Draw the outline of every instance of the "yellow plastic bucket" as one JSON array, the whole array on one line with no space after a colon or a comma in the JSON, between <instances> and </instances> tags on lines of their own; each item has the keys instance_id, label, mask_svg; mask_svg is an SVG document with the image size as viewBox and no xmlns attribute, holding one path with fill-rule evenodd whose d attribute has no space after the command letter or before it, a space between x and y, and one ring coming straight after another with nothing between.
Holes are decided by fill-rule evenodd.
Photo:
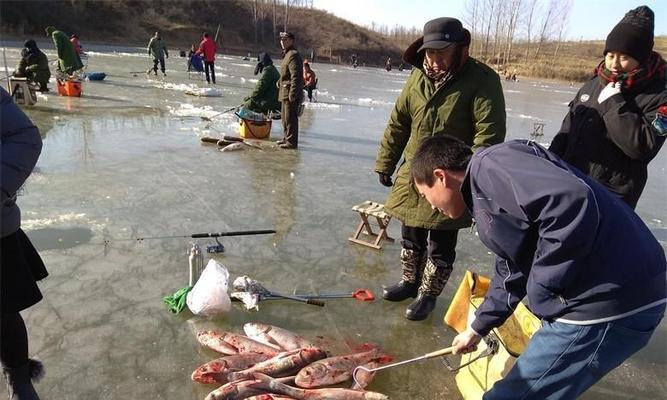
<instances>
[{"instance_id":1,"label":"yellow plastic bucket","mask_svg":"<svg viewBox=\"0 0 667 400\"><path fill-rule=\"evenodd\" d=\"M507 319L503 325L493 330L492 335L499 345L496 352L486 357L482 357L458 370L455 378L458 388L465 400L478 400L492 387L495 382L501 379L509 372L517 358L524 350L530 339L540 326L540 320L520 302L513 314ZM475 318L474 312L480 306L489 287L490 279L467 271L444 317L444 322L458 332L465 330ZM469 353L462 356L460 366L476 358L487 349L487 344L483 340L475 352Z\"/></svg>"},{"instance_id":2,"label":"yellow plastic bucket","mask_svg":"<svg viewBox=\"0 0 667 400\"><path fill-rule=\"evenodd\" d=\"M256 121L240 118L239 133L240 137L247 139L269 139L272 124L272 120L260 121Z\"/></svg>"}]
</instances>

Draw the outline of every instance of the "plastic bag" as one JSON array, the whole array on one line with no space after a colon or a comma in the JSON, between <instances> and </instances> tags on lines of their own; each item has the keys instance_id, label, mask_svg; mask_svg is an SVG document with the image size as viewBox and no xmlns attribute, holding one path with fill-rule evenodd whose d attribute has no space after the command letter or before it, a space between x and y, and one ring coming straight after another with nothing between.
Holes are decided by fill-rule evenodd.
<instances>
[{"instance_id":1,"label":"plastic bag","mask_svg":"<svg viewBox=\"0 0 667 400\"><path fill-rule=\"evenodd\" d=\"M228 287L229 273L226 268L215 260L211 259L208 263L192 290L188 293L186 302L190 311L194 314L204 316L212 316L218 314L225 313L231 310L231 301L228 292Z\"/></svg>"}]
</instances>

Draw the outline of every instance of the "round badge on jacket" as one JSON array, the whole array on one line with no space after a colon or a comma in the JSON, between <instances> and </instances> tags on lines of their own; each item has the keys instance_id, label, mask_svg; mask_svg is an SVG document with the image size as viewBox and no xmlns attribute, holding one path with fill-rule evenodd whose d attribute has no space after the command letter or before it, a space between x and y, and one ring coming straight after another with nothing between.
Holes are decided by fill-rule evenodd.
<instances>
[{"instance_id":1,"label":"round badge on jacket","mask_svg":"<svg viewBox=\"0 0 667 400\"><path fill-rule=\"evenodd\" d=\"M582 94L580 97L580 102L587 102L590 98L591 97L587 94Z\"/></svg>"}]
</instances>

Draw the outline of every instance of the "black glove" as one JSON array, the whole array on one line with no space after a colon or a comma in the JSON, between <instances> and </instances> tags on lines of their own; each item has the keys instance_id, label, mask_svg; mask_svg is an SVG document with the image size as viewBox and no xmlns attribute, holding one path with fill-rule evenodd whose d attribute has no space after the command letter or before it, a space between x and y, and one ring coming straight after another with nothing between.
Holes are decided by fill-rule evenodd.
<instances>
[{"instance_id":1,"label":"black glove","mask_svg":"<svg viewBox=\"0 0 667 400\"><path fill-rule=\"evenodd\" d=\"M391 176L385 173L381 172L378 171L379 179L380 183L385 186L388 187L394 186L392 181Z\"/></svg>"}]
</instances>

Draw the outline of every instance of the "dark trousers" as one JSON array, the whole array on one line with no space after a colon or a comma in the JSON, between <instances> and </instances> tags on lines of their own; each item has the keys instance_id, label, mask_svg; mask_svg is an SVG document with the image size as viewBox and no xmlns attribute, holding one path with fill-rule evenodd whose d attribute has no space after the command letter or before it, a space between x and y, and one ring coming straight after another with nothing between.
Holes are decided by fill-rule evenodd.
<instances>
[{"instance_id":1,"label":"dark trousers","mask_svg":"<svg viewBox=\"0 0 667 400\"><path fill-rule=\"evenodd\" d=\"M315 86L306 86L303 88L307 91L307 95L310 102L312 102L312 93L315 88Z\"/></svg>"},{"instance_id":2,"label":"dark trousers","mask_svg":"<svg viewBox=\"0 0 667 400\"><path fill-rule=\"evenodd\" d=\"M450 266L454 263L456 256L455 250L457 242L458 230L433 230L402 225L402 247L421 252L427 251L428 256L437 267L443 267Z\"/></svg>"},{"instance_id":3,"label":"dark trousers","mask_svg":"<svg viewBox=\"0 0 667 400\"><path fill-rule=\"evenodd\" d=\"M154 59L153 62L154 65L153 68L154 73L157 74L158 67L157 69L157 67L159 62L161 71L164 75L165 71L165 62L164 58L159 58L161 59Z\"/></svg>"},{"instance_id":4,"label":"dark trousers","mask_svg":"<svg viewBox=\"0 0 667 400\"><path fill-rule=\"evenodd\" d=\"M216 83L214 67L214 62L212 61L204 61L206 79L210 84L211 80L214 84ZM209 75L209 68L210 70L210 78Z\"/></svg>"},{"instance_id":5,"label":"dark trousers","mask_svg":"<svg viewBox=\"0 0 667 400\"><path fill-rule=\"evenodd\" d=\"M281 111L281 116L284 135L284 141L293 146L298 147L298 113L300 102L290 102L286 100L282 102Z\"/></svg>"}]
</instances>

